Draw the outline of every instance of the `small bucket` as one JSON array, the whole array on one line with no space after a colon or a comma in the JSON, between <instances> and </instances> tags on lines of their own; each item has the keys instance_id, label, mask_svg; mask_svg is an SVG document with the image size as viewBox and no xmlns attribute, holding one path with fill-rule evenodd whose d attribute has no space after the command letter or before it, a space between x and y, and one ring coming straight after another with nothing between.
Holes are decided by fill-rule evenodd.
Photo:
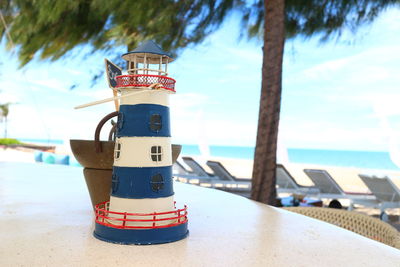
<instances>
[{"instance_id":1,"label":"small bucket","mask_svg":"<svg viewBox=\"0 0 400 267\"><path fill-rule=\"evenodd\" d=\"M99 139L101 130L104 124L110 119L118 115L118 112L112 112L104 117L97 126L95 133L95 140L70 140L71 149L76 159L84 168L83 172L93 207L97 204L104 202L109 201L111 188L112 170L114 158L113 156L115 143L113 140L113 136L115 133L115 126L111 129L108 141L100 141ZM175 163L181 151L181 145L176 145L172 144L172 155L173 163Z\"/></svg>"}]
</instances>

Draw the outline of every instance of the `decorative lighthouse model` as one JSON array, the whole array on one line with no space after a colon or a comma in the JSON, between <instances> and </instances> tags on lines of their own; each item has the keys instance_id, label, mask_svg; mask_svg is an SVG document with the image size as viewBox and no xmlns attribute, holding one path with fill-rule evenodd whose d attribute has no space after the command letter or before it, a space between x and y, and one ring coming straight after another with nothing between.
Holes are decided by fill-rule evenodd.
<instances>
[{"instance_id":1,"label":"decorative lighthouse model","mask_svg":"<svg viewBox=\"0 0 400 267\"><path fill-rule=\"evenodd\" d=\"M188 235L186 206L180 209L175 208L172 174L172 158L169 107L169 96L174 93L175 80L167 76L167 66L173 59L152 41L148 41L132 51L121 56L128 62L128 75L115 76L116 84L115 88L119 94L120 102L115 143L111 193L109 202L101 203L96 206L96 219L94 236L102 240L115 243L130 244L156 244L176 241L184 238Z\"/></svg>"}]
</instances>

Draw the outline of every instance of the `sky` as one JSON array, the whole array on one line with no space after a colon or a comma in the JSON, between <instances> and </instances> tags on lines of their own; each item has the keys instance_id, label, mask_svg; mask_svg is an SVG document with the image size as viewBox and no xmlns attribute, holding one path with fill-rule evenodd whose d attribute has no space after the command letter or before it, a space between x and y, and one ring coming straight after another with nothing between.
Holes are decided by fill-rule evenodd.
<instances>
[{"instance_id":1,"label":"sky","mask_svg":"<svg viewBox=\"0 0 400 267\"><path fill-rule=\"evenodd\" d=\"M372 151L384 151L399 150L400 124L400 93L399 89L400 79L400 11L393 9L382 14L373 24L362 27L355 33L345 33L343 38L321 44L318 38L307 39L297 38L286 42L284 55L282 103L279 133L280 147L295 148L330 149ZM255 146L261 83L262 42L255 40L239 39L239 21L233 15L220 29L208 37L203 43L185 49L169 67L169 76L177 80L176 94L171 96L171 121L173 142L183 144L202 144L232 146ZM8 137L43 139L92 139L96 125L104 116L114 110L113 102L74 111L73 106L113 96L105 79L100 79L94 87L90 87L92 74L104 66L104 55L100 52L88 57L82 57L87 48L79 47L70 55L60 61L52 62L35 60L20 70L16 54L5 50L4 41L0 48L0 103L12 102L8 119ZM4 123L0 123L0 137L3 133ZM104 139L107 135L108 129L101 134ZM71 84L80 84L71 91ZM121 49L115 49L117 54L121 53Z\"/></svg>"}]
</instances>

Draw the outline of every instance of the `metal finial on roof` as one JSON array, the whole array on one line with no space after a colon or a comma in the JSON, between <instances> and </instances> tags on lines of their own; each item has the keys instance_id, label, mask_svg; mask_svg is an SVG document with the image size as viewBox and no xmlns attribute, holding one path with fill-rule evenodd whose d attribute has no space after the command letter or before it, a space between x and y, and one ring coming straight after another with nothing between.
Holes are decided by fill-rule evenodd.
<instances>
[{"instance_id":1,"label":"metal finial on roof","mask_svg":"<svg viewBox=\"0 0 400 267\"><path fill-rule=\"evenodd\" d=\"M129 52L122 55L122 58L126 60L130 60L132 58L136 55L136 56L140 57L146 54L148 58L151 58L151 54L156 55L161 56L165 57L164 61L172 62L173 60L168 53L167 53L159 46L154 42L154 41L150 40L141 44L135 49Z\"/></svg>"}]
</instances>

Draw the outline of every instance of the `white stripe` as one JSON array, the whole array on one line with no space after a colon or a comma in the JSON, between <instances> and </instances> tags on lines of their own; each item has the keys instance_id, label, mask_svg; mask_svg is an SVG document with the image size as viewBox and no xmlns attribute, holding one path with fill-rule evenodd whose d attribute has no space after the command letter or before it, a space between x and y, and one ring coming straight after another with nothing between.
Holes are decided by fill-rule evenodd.
<instances>
[{"instance_id":1,"label":"white stripe","mask_svg":"<svg viewBox=\"0 0 400 267\"><path fill-rule=\"evenodd\" d=\"M172 156L171 141L170 137L121 137L116 139L116 144L115 149L117 149L119 143L120 144L120 150L119 157L117 160L118 153L114 152L114 166L125 167L153 167L172 166ZM160 146L162 151L161 156L161 161L153 161L152 158L151 148L154 146Z\"/></svg>"},{"instance_id":2,"label":"white stripe","mask_svg":"<svg viewBox=\"0 0 400 267\"><path fill-rule=\"evenodd\" d=\"M155 213L174 211L174 196L153 199L149 198L143 199L132 199L122 198L110 196L110 202L109 211L115 212L130 213ZM152 226L153 222L129 222L125 224L128 226ZM153 215L149 216L127 216L127 219L153 220ZM160 215L156 215L156 219L175 217L176 216L175 212L170 214ZM175 223L175 220L166 220L155 223L158 225L165 225ZM108 222L117 225L122 225L122 222L118 221L109 220ZM123 218L122 215L109 214L109 217L118 218Z\"/></svg>"},{"instance_id":3,"label":"white stripe","mask_svg":"<svg viewBox=\"0 0 400 267\"><path fill-rule=\"evenodd\" d=\"M169 94L166 90L162 90L136 89L125 89L121 90L120 90L122 95L130 94L131 93L135 91L142 92L142 93L130 96L124 97L120 99L120 105L124 105L147 104L156 104L165 106L169 107Z\"/></svg>"}]
</instances>

